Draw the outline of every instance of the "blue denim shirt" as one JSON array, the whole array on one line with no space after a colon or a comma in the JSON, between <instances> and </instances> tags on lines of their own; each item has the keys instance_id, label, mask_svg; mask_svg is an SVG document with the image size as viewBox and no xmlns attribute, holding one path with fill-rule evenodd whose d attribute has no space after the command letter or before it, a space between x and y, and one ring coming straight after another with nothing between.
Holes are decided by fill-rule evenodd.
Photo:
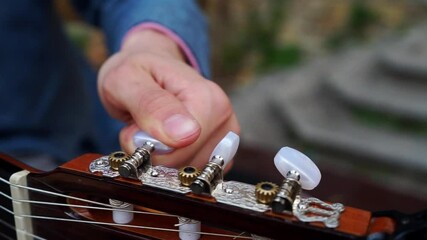
<instances>
[{"instance_id":1,"label":"blue denim shirt","mask_svg":"<svg viewBox=\"0 0 427 240\"><path fill-rule=\"evenodd\" d=\"M60 21L53 8L51 0L7 0L2 3L0 11L0 152L14 155L23 153L32 154L47 154L62 162L87 152L107 153L119 149L118 136L122 123L110 118L102 107L97 95L96 86L96 74L65 37ZM208 40L206 32L206 22L196 4L190 0L76 0L74 2L76 8L88 22L102 28L106 35L108 48L111 53L118 51L123 37L130 28L142 22L155 22L169 28L184 40L196 58L205 77L209 76L208 57Z\"/></svg>"}]
</instances>

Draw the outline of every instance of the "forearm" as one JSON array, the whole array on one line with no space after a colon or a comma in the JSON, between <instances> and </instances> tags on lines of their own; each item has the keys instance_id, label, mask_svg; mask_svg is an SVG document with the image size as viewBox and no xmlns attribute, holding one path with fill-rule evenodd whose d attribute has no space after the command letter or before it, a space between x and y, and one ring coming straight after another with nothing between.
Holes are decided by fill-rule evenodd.
<instances>
[{"instance_id":1,"label":"forearm","mask_svg":"<svg viewBox=\"0 0 427 240\"><path fill-rule=\"evenodd\" d=\"M131 33L138 32L142 29L148 29L155 30L166 35L174 41L180 47L180 51L185 54L185 58L188 63L205 77L209 78L210 74L209 67L209 42L207 32L207 24L203 15L195 1L189 0L129 0L125 1L121 0L73 0L77 8L87 20L103 29L106 35L108 49L112 54L116 53L122 49L123 42L127 40L127 36Z\"/></svg>"}]
</instances>

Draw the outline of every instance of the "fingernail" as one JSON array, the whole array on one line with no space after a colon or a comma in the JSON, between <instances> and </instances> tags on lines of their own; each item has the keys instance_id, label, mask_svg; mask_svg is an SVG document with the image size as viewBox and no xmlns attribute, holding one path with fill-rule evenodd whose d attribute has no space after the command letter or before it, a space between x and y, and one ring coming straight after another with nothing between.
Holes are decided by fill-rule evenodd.
<instances>
[{"instance_id":1,"label":"fingernail","mask_svg":"<svg viewBox=\"0 0 427 240\"><path fill-rule=\"evenodd\" d=\"M192 119L180 114L176 114L167 119L163 122L163 126L165 131L167 135L176 141L178 141L189 137L194 134L199 130L199 124Z\"/></svg>"}]
</instances>

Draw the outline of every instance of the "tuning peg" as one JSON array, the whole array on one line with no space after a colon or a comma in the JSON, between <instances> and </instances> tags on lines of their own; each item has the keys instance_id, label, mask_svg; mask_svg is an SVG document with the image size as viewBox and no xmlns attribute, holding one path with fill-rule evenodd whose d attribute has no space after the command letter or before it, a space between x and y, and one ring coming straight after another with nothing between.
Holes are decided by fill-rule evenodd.
<instances>
[{"instance_id":1,"label":"tuning peg","mask_svg":"<svg viewBox=\"0 0 427 240\"><path fill-rule=\"evenodd\" d=\"M133 139L134 143L137 148L140 147L141 147L148 142L149 142L154 146L154 150L156 154L165 154L170 152L174 150L174 149L166 145L153 137L147 133L143 131L139 131L134 135Z\"/></svg>"},{"instance_id":2,"label":"tuning peg","mask_svg":"<svg viewBox=\"0 0 427 240\"><path fill-rule=\"evenodd\" d=\"M215 157L217 156L221 157L224 162L222 166L224 168L233 158L237 151L239 145L239 141L240 139L238 135L231 131L227 133L227 134L217 145L212 152L212 153L209 159L211 161L219 157Z\"/></svg>"},{"instance_id":3,"label":"tuning peg","mask_svg":"<svg viewBox=\"0 0 427 240\"><path fill-rule=\"evenodd\" d=\"M147 171L151 166L151 155L154 151L157 154L165 154L175 150L156 139L151 136L147 133L142 131L138 131L134 136L133 140L136 147L137 147L134 153L130 155L129 159L118 167L119 173L122 177L129 178L138 178L140 174L140 167L143 171Z\"/></svg>"},{"instance_id":4,"label":"tuning peg","mask_svg":"<svg viewBox=\"0 0 427 240\"><path fill-rule=\"evenodd\" d=\"M291 174L298 173L300 179L301 187L306 190L311 190L315 188L319 183L321 179L321 174L318 168L311 159L299 151L295 149L288 147L282 147L276 155L274 159L275 166L278 170L285 178Z\"/></svg>"},{"instance_id":5,"label":"tuning peg","mask_svg":"<svg viewBox=\"0 0 427 240\"><path fill-rule=\"evenodd\" d=\"M239 136L233 132L229 132L217 145L214 149L210 157L210 159L201 173L194 181L190 186L193 193L200 194L210 194L213 190L223 179L223 170L226 165L231 161L237 151L239 143Z\"/></svg>"},{"instance_id":6,"label":"tuning peg","mask_svg":"<svg viewBox=\"0 0 427 240\"><path fill-rule=\"evenodd\" d=\"M308 190L312 190L319 184L321 177L320 171L314 163L307 156L295 149L288 147L283 147L276 155L274 159L275 166L278 170L285 178L280 188L280 190L272 202L272 211L278 213L285 213L292 214L295 201L300 194L301 188Z\"/></svg>"}]
</instances>

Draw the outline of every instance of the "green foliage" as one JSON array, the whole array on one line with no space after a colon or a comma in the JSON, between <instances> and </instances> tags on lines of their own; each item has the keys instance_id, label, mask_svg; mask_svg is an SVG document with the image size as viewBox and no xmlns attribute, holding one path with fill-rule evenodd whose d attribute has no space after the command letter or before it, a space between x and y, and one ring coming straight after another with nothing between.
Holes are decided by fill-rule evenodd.
<instances>
[{"instance_id":1,"label":"green foliage","mask_svg":"<svg viewBox=\"0 0 427 240\"><path fill-rule=\"evenodd\" d=\"M378 15L374 10L370 8L361 1L356 1L352 6L347 24L347 28L350 34L351 34L356 37L364 37L369 27L376 23L378 19Z\"/></svg>"},{"instance_id":2,"label":"green foliage","mask_svg":"<svg viewBox=\"0 0 427 240\"><path fill-rule=\"evenodd\" d=\"M69 23L65 25L65 31L72 44L76 46L79 49L83 51L87 48L90 37L90 28L86 25L79 23Z\"/></svg>"},{"instance_id":3,"label":"green foliage","mask_svg":"<svg viewBox=\"0 0 427 240\"><path fill-rule=\"evenodd\" d=\"M296 44L289 44L282 47L278 47L275 49L271 49L271 51L267 51L263 52L263 57L264 57L260 63L259 68L260 71L267 70L274 68L289 66L295 65L301 61L303 54L301 47Z\"/></svg>"},{"instance_id":4,"label":"green foliage","mask_svg":"<svg viewBox=\"0 0 427 240\"><path fill-rule=\"evenodd\" d=\"M255 69L257 71L265 71L274 68L282 67L296 64L301 60L303 51L297 44L284 44L277 42L286 16L285 5L287 1L283 0L277 0L275 1L269 1L267 7L267 11L261 11L256 4L252 5L247 14L245 23L239 30L240 33L235 38L228 41L223 45L221 56L222 62L221 64L223 72L230 73L242 67L246 63L245 60L254 53L257 58Z\"/></svg>"},{"instance_id":5,"label":"green foliage","mask_svg":"<svg viewBox=\"0 0 427 240\"><path fill-rule=\"evenodd\" d=\"M348 42L356 40L360 41L365 39L368 35L370 29L377 23L379 19L379 15L375 10L371 8L363 1L354 1L351 7L350 11L343 29L337 32L328 39L326 41L326 46L331 49L336 49L343 46Z\"/></svg>"},{"instance_id":6,"label":"green foliage","mask_svg":"<svg viewBox=\"0 0 427 240\"><path fill-rule=\"evenodd\" d=\"M398 116L371 110L353 107L351 110L352 114L356 120L368 126L371 126L377 128L379 127L385 129L416 134L420 135L427 136L427 123L420 121L413 120L409 119L405 119Z\"/></svg>"}]
</instances>

